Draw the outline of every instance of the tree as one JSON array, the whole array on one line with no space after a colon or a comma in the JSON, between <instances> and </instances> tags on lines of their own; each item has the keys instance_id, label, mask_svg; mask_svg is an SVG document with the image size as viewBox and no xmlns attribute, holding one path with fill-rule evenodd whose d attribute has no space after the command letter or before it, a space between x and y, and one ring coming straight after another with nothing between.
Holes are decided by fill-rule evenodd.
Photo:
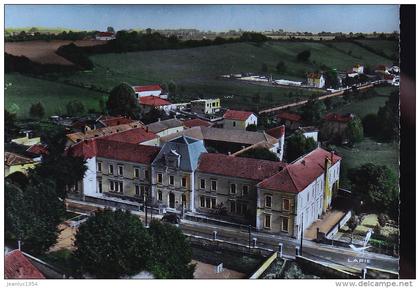
<instances>
[{"instance_id":1,"label":"tree","mask_svg":"<svg viewBox=\"0 0 420 288\"><path fill-rule=\"evenodd\" d=\"M45 110L41 102L39 102L31 105L29 113L31 118L40 119L42 119L43 118L45 114Z\"/></svg>"},{"instance_id":2,"label":"tree","mask_svg":"<svg viewBox=\"0 0 420 288\"><path fill-rule=\"evenodd\" d=\"M106 105L109 114L115 116L127 116L133 119L139 119L140 113L140 106L134 91L131 86L125 83L123 83L112 89Z\"/></svg>"},{"instance_id":3,"label":"tree","mask_svg":"<svg viewBox=\"0 0 420 288\"><path fill-rule=\"evenodd\" d=\"M85 108L83 104L83 103L78 100L71 100L73 101L69 101L66 106L67 114L71 116L76 116L84 114Z\"/></svg>"},{"instance_id":4,"label":"tree","mask_svg":"<svg viewBox=\"0 0 420 288\"><path fill-rule=\"evenodd\" d=\"M128 211L116 210L115 212L109 209L98 210L84 223L79 228L74 245L76 249L74 253L76 258L80 264L80 269L83 274L88 273L98 278L119 278L123 276L131 276L145 269L152 263L149 262L155 259L151 257L152 245L151 238L147 232L138 216L133 215Z\"/></svg>"},{"instance_id":5,"label":"tree","mask_svg":"<svg viewBox=\"0 0 420 288\"><path fill-rule=\"evenodd\" d=\"M107 27L107 32L114 33L115 33L115 31L113 27L112 26L108 26L110 27Z\"/></svg>"},{"instance_id":6,"label":"tree","mask_svg":"<svg viewBox=\"0 0 420 288\"><path fill-rule=\"evenodd\" d=\"M363 119L362 121L364 134L365 136L374 137L378 136L379 132L380 134L381 124L376 114L370 113L372 114L367 114Z\"/></svg>"},{"instance_id":7,"label":"tree","mask_svg":"<svg viewBox=\"0 0 420 288\"><path fill-rule=\"evenodd\" d=\"M295 160L299 157L303 155L308 153L313 150L317 147L317 145L313 138L305 138L303 134L301 133L295 133L287 139L286 151L286 155L285 155L288 162L291 162Z\"/></svg>"},{"instance_id":8,"label":"tree","mask_svg":"<svg viewBox=\"0 0 420 288\"><path fill-rule=\"evenodd\" d=\"M383 107L379 108L377 115L380 120L382 124L381 132L379 135L381 140L388 141L397 141L399 138L399 91L394 91L396 92L392 92L389 98Z\"/></svg>"},{"instance_id":9,"label":"tree","mask_svg":"<svg viewBox=\"0 0 420 288\"><path fill-rule=\"evenodd\" d=\"M55 243L59 233L58 226L65 212L65 207L63 201L58 198L55 189L55 182L49 179L37 177L36 175L29 176L29 184L25 187L21 187L6 181L5 190L5 222L7 234L10 240L18 240L22 241L22 249L27 252L39 255L47 251L51 245Z\"/></svg>"},{"instance_id":10,"label":"tree","mask_svg":"<svg viewBox=\"0 0 420 288\"><path fill-rule=\"evenodd\" d=\"M167 86L168 86L168 91L171 97L175 97L177 93L177 86L175 82L174 81L170 81Z\"/></svg>"},{"instance_id":11,"label":"tree","mask_svg":"<svg viewBox=\"0 0 420 288\"><path fill-rule=\"evenodd\" d=\"M363 127L362 123L358 117L354 117L349 123L348 121L346 132L349 142L349 143L353 144L359 142L363 140Z\"/></svg>"},{"instance_id":12,"label":"tree","mask_svg":"<svg viewBox=\"0 0 420 288\"><path fill-rule=\"evenodd\" d=\"M276 154L265 148L255 148L247 150L246 151L238 155L238 157L252 158L257 159L273 161L279 161L279 160Z\"/></svg>"},{"instance_id":13,"label":"tree","mask_svg":"<svg viewBox=\"0 0 420 288\"><path fill-rule=\"evenodd\" d=\"M352 244L353 240L354 231L360 223L360 221L359 217L352 212L352 216L350 218L347 222L347 226L349 227L351 234L351 242Z\"/></svg>"},{"instance_id":14,"label":"tree","mask_svg":"<svg viewBox=\"0 0 420 288\"><path fill-rule=\"evenodd\" d=\"M7 110L5 110L5 134L5 141L8 142L15 136L16 136L18 132L18 128L16 124L16 114L12 113L11 113Z\"/></svg>"},{"instance_id":15,"label":"tree","mask_svg":"<svg viewBox=\"0 0 420 288\"><path fill-rule=\"evenodd\" d=\"M386 212L395 219L398 214L398 203L399 197L397 176L386 166L382 166L368 163L356 168L350 169L348 175L351 185L352 193L363 202L364 206L369 210L380 212Z\"/></svg>"},{"instance_id":16,"label":"tree","mask_svg":"<svg viewBox=\"0 0 420 288\"><path fill-rule=\"evenodd\" d=\"M280 74L285 72L286 70L286 63L285 65L284 61L279 61L276 66L276 70L278 74L279 73Z\"/></svg>"},{"instance_id":17,"label":"tree","mask_svg":"<svg viewBox=\"0 0 420 288\"><path fill-rule=\"evenodd\" d=\"M148 124L156 122L166 116L164 111L161 110L156 108L152 108L148 113L144 114L142 118L141 119L144 124Z\"/></svg>"},{"instance_id":18,"label":"tree","mask_svg":"<svg viewBox=\"0 0 420 288\"><path fill-rule=\"evenodd\" d=\"M307 62L309 59L311 55L311 52L309 50L305 50L297 54L297 56L296 56L298 61L301 62Z\"/></svg>"},{"instance_id":19,"label":"tree","mask_svg":"<svg viewBox=\"0 0 420 288\"><path fill-rule=\"evenodd\" d=\"M318 125L322 117L325 113L326 112L326 108L325 104L321 101L314 99L307 101L307 103L301 108L302 114L302 116L306 124L311 125Z\"/></svg>"},{"instance_id":20,"label":"tree","mask_svg":"<svg viewBox=\"0 0 420 288\"><path fill-rule=\"evenodd\" d=\"M253 132L257 131L257 125L253 124L251 124L246 127L246 131L255 131Z\"/></svg>"},{"instance_id":21,"label":"tree","mask_svg":"<svg viewBox=\"0 0 420 288\"><path fill-rule=\"evenodd\" d=\"M325 83L325 87L330 88L337 89L339 85L339 81L337 76L337 72L334 70L329 70L325 72L324 71Z\"/></svg>"},{"instance_id":22,"label":"tree","mask_svg":"<svg viewBox=\"0 0 420 288\"><path fill-rule=\"evenodd\" d=\"M155 263L152 266L152 271L155 277L159 278L170 279L178 278L179 279L189 279L193 278L193 274L195 269L195 265L190 264L192 259L192 250L185 236L180 229L170 224L160 222L156 220L152 220L148 231L153 239L152 257Z\"/></svg>"}]
</instances>

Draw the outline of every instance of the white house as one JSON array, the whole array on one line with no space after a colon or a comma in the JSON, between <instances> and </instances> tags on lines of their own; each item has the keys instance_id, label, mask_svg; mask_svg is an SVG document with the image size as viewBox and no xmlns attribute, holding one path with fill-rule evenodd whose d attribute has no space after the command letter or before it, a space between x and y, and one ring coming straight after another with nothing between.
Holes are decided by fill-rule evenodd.
<instances>
[{"instance_id":1,"label":"white house","mask_svg":"<svg viewBox=\"0 0 420 288\"><path fill-rule=\"evenodd\" d=\"M299 131L303 134L304 137L308 139L308 138L312 138L315 142L318 142L318 137L319 129L313 126L308 126L306 127L299 127Z\"/></svg>"},{"instance_id":2,"label":"white house","mask_svg":"<svg viewBox=\"0 0 420 288\"><path fill-rule=\"evenodd\" d=\"M173 119L169 119L161 121L160 118L158 122L151 123L145 126L148 128L148 131L154 133L160 137L162 137L175 133L179 132L184 130L184 127L183 122L175 118L171 118Z\"/></svg>"},{"instance_id":3,"label":"white house","mask_svg":"<svg viewBox=\"0 0 420 288\"><path fill-rule=\"evenodd\" d=\"M160 85L147 85L143 86L134 86L132 87L135 92L137 98L151 96L155 96L159 97L161 96L162 92L162 89ZM165 97L160 97L162 98L164 98Z\"/></svg>"},{"instance_id":4,"label":"white house","mask_svg":"<svg viewBox=\"0 0 420 288\"><path fill-rule=\"evenodd\" d=\"M227 110L223 116L223 128L228 129L239 129L246 130L246 128L250 125L257 125L257 118L255 114L251 112L247 111L229 110L231 109Z\"/></svg>"},{"instance_id":5,"label":"white house","mask_svg":"<svg viewBox=\"0 0 420 288\"><path fill-rule=\"evenodd\" d=\"M116 38L114 33L112 32L100 32L96 34L95 37L96 40L105 41L107 41L112 40Z\"/></svg>"},{"instance_id":6,"label":"white house","mask_svg":"<svg viewBox=\"0 0 420 288\"><path fill-rule=\"evenodd\" d=\"M325 85L325 80L324 76L320 73L316 73L314 72L312 73L308 73L307 76L307 82L308 86L310 86L318 88L323 88Z\"/></svg>"},{"instance_id":7,"label":"white house","mask_svg":"<svg viewBox=\"0 0 420 288\"><path fill-rule=\"evenodd\" d=\"M364 66L359 64L355 65L352 69L352 71L357 73L359 74L363 74L364 72Z\"/></svg>"}]
</instances>

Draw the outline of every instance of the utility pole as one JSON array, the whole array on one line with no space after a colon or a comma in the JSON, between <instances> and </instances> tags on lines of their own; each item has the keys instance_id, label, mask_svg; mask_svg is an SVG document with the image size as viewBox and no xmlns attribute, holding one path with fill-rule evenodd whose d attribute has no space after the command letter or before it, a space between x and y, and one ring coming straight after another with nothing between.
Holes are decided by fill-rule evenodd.
<instances>
[{"instance_id":1,"label":"utility pole","mask_svg":"<svg viewBox=\"0 0 420 288\"><path fill-rule=\"evenodd\" d=\"M248 225L248 229L249 239L249 252L251 249L251 225Z\"/></svg>"},{"instance_id":2,"label":"utility pole","mask_svg":"<svg viewBox=\"0 0 420 288\"><path fill-rule=\"evenodd\" d=\"M300 247L300 256L304 255L303 254L303 239L304 235L303 230L304 232L303 217L303 212L302 215L301 228L301 232Z\"/></svg>"},{"instance_id":3,"label":"utility pole","mask_svg":"<svg viewBox=\"0 0 420 288\"><path fill-rule=\"evenodd\" d=\"M145 225L147 228L148 223L147 225L148 221L147 214L147 195L145 195L143 203L144 203L145 217Z\"/></svg>"}]
</instances>

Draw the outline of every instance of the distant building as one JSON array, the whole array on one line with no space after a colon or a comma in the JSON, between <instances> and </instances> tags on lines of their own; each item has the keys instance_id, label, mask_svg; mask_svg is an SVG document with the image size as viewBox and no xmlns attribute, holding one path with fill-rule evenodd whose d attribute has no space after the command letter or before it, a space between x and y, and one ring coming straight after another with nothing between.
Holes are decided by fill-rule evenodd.
<instances>
[{"instance_id":1,"label":"distant building","mask_svg":"<svg viewBox=\"0 0 420 288\"><path fill-rule=\"evenodd\" d=\"M100 117L96 119L95 124L95 129L107 127L116 126L124 124L128 124L136 121L124 116L115 116L101 115Z\"/></svg>"},{"instance_id":2,"label":"distant building","mask_svg":"<svg viewBox=\"0 0 420 288\"><path fill-rule=\"evenodd\" d=\"M214 99L202 99L191 101L190 106L191 104L191 111L192 113L201 114L213 114L220 111L220 101L219 97Z\"/></svg>"},{"instance_id":3,"label":"distant building","mask_svg":"<svg viewBox=\"0 0 420 288\"><path fill-rule=\"evenodd\" d=\"M100 32L96 34L95 37L96 40L105 41L113 40L117 37L115 37L115 33L111 32Z\"/></svg>"},{"instance_id":4,"label":"distant building","mask_svg":"<svg viewBox=\"0 0 420 288\"><path fill-rule=\"evenodd\" d=\"M364 66L360 64L356 64L352 69L352 71L357 73L359 74L363 74L364 72Z\"/></svg>"},{"instance_id":5,"label":"distant building","mask_svg":"<svg viewBox=\"0 0 420 288\"><path fill-rule=\"evenodd\" d=\"M312 72L307 74L307 85L310 86L318 88L323 88L325 85L325 79L323 75L320 73Z\"/></svg>"},{"instance_id":6,"label":"distant building","mask_svg":"<svg viewBox=\"0 0 420 288\"><path fill-rule=\"evenodd\" d=\"M46 278L37 267L33 265L29 259L19 250L14 250L5 254L4 265L4 275L5 279L44 279Z\"/></svg>"},{"instance_id":7,"label":"distant building","mask_svg":"<svg viewBox=\"0 0 420 288\"><path fill-rule=\"evenodd\" d=\"M21 172L25 174L26 174L29 169L33 169L37 163L37 162L32 159L15 153L9 152L6 151L4 157L5 155L5 177L13 173L17 172Z\"/></svg>"},{"instance_id":8,"label":"distant building","mask_svg":"<svg viewBox=\"0 0 420 288\"><path fill-rule=\"evenodd\" d=\"M200 126L205 127L211 127L212 125L213 124L209 122L201 119L195 118L197 119L191 119L183 121L184 127L189 128Z\"/></svg>"},{"instance_id":9,"label":"distant building","mask_svg":"<svg viewBox=\"0 0 420 288\"><path fill-rule=\"evenodd\" d=\"M148 113L153 109L156 109L161 110L167 113L167 114L172 110L176 109L176 106L174 105L170 102L164 99L162 99L156 96L146 96L139 98L140 108L141 106L141 111L143 114Z\"/></svg>"},{"instance_id":10,"label":"distant building","mask_svg":"<svg viewBox=\"0 0 420 288\"><path fill-rule=\"evenodd\" d=\"M302 134L305 138L311 138L316 142L318 142L318 135L319 129L314 126L308 126L306 127L299 127L298 129Z\"/></svg>"},{"instance_id":11,"label":"distant building","mask_svg":"<svg viewBox=\"0 0 420 288\"><path fill-rule=\"evenodd\" d=\"M246 130L246 128L250 125L257 125L257 119L256 115L252 112L245 111L233 110L229 109L231 110L227 110L223 116L223 128L226 129L237 129Z\"/></svg>"},{"instance_id":12,"label":"distant building","mask_svg":"<svg viewBox=\"0 0 420 288\"><path fill-rule=\"evenodd\" d=\"M137 98L150 96L154 96L158 97L161 96L163 90L160 85L146 85L144 86L134 86L132 87L135 92Z\"/></svg>"},{"instance_id":13,"label":"distant building","mask_svg":"<svg viewBox=\"0 0 420 288\"><path fill-rule=\"evenodd\" d=\"M183 129L184 131L184 126L183 122L175 118L170 119L161 121L159 118L159 121L146 125L149 131L161 137L165 136L182 131Z\"/></svg>"},{"instance_id":14,"label":"distant building","mask_svg":"<svg viewBox=\"0 0 420 288\"><path fill-rule=\"evenodd\" d=\"M283 159L284 149L285 131L285 127L284 125L280 125L282 126L275 127L267 130L266 133L271 136L277 139L278 139L278 143L277 154L281 162Z\"/></svg>"},{"instance_id":15,"label":"distant building","mask_svg":"<svg viewBox=\"0 0 420 288\"><path fill-rule=\"evenodd\" d=\"M323 117L323 122L321 126L320 132L322 137L322 139L326 139L340 142L345 143L348 141L347 136L347 131L348 123L356 117L350 113L346 114L330 113Z\"/></svg>"},{"instance_id":16,"label":"distant building","mask_svg":"<svg viewBox=\"0 0 420 288\"><path fill-rule=\"evenodd\" d=\"M287 129L294 130L300 127L302 118L300 115L292 112L284 111L282 111L277 114L277 119L281 122L279 123L284 124Z\"/></svg>"}]
</instances>

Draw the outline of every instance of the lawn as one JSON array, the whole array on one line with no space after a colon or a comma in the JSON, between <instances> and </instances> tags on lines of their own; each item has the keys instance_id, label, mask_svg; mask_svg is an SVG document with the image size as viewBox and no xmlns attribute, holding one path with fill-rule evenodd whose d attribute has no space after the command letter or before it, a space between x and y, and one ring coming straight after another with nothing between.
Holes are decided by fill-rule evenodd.
<instances>
[{"instance_id":1,"label":"lawn","mask_svg":"<svg viewBox=\"0 0 420 288\"><path fill-rule=\"evenodd\" d=\"M335 148L338 155L339 155L343 158L341 167L340 186L343 188L350 189L350 184L347 175L349 169L358 167L366 163L373 163L377 165L383 165L387 166L397 175L399 175L399 146L395 143L379 143L369 138L365 137L362 142L355 144L353 148L350 148L338 146Z\"/></svg>"},{"instance_id":2,"label":"lawn","mask_svg":"<svg viewBox=\"0 0 420 288\"><path fill-rule=\"evenodd\" d=\"M101 93L56 82L48 81L26 76L19 74L5 74L5 108L12 112L17 113L18 118L23 118L28 117L31 104L36 103L40 101L43 105L45 109L45 116L47 117L56 114L65 113L65 107L68 102L72 100L80 100L85 106L85 111L92 109L99 110L99 101L102 97L104 93Z\"/></svg>"}]
</instances>

